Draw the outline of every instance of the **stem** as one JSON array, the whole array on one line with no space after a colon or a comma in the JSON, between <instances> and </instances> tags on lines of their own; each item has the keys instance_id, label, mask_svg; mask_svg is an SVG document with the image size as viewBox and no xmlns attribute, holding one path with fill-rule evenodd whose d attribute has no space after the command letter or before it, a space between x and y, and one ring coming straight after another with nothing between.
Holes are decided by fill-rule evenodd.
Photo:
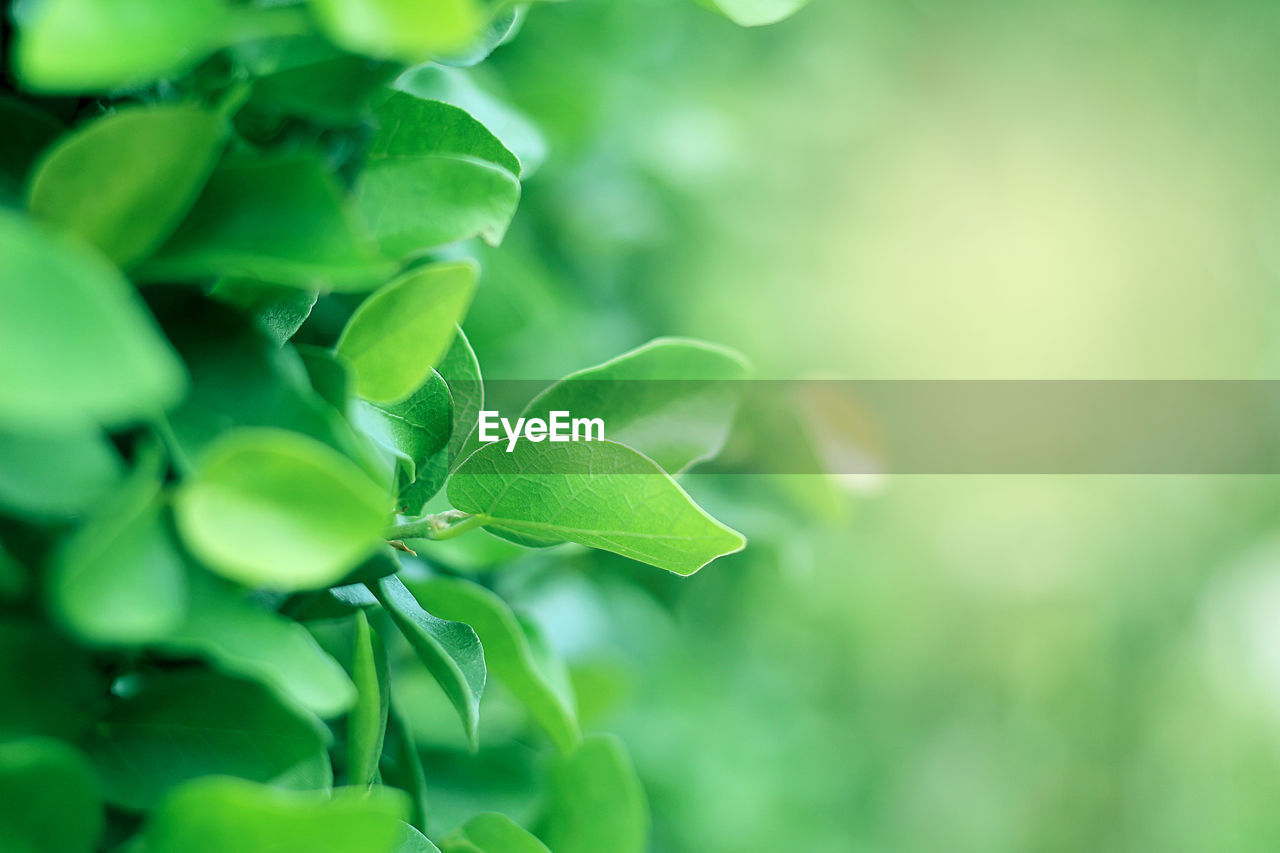
<instances>
[{"instance_id":1,"label":"stem","mask_svg":"<svg viewBox=\"0 0 1280 853\"><path fill-rule=\"evenodd\" d=\"M447 540L463 534L488 522L489 518L485 515L474 515L456 510L450 510L430 515L389 527L385 533L385 538L399 540L414 539Z\"/></svg>"}]
</instances>

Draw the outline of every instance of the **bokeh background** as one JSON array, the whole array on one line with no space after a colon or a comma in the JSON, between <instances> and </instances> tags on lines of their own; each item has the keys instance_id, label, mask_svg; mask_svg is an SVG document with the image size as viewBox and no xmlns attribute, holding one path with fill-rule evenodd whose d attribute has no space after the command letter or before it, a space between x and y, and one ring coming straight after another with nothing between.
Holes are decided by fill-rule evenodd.
<instances>
[{"instance_id":1,"label":"bokeh background","mask_svg":"<svg viewBox=\"0 0 1280 853\"><path fill-rule=\"evenodd\" d=\"M481 67L440 85L486 89L512 102L527 118L481 113L504 138L518 132L523 157L544 150L506 245L486 257L484 283L466 328L490 377L551 379L661 334L690 334L741 348L767 378L1274 378L1280 371L1280 147L1280 5L1232 0L1080 0L1074 3L929 0L821 0L776 27L743 31L695 6L667 0L578 0L534 8L519 36ZM653 801L657 853L1067 851L1275 851L1280 845L1280 509L1274 477L921 476L837 482L724 474L689 478L694 495L752 539L747 551L683 580L606 556L562 551L528 555L493 579L571 660L586 724L623 733ZM477 809L532 810L532 750L503 726L502 695L492 694L480 760L463 759L424 713L419 738L432 752L432 799L446 824ZM502 547L466 536L434 557L482 573Z\"/></svg>"}]
</instances>

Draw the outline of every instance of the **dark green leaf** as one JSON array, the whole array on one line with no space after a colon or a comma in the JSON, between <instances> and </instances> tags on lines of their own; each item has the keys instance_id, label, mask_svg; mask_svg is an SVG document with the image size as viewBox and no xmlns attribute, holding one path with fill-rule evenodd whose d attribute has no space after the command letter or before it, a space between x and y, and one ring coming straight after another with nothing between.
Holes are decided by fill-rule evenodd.
<instances>
[{"instance_id":1,"label":"dark green leaf","mask_svg":"<svg viewBox=\"0 0 1280 853\"><path fill-rule=\"evenodd\" d=\"M212 296L243 311L271 339L282 345L294 335L309 316L318 296L315 292L243 278L226 278L219 281L211 292Z\"/></svg>"},{"instance_id":2,"label":"dark green leaf","mask_svg":"<svg viewBox=\"0 0 1280 853\"><path fill-rule=\"evenodd\" d=\"M0 134L0 198L19 200L24 197L29 173L40 154L48 144L63 132L64 126L51 115L16 98L0 97L0 126L5 127L5 133Z\"/></svg>"},{"instance_id":3,"label":"dark green leaf","mask_svg":"<svg viewBox=\"0 0 1280 853\"><path fill-rule=\"evenodd\" d=\"M37 518L64 517L78 514L104 498L121 478L123 465L111 442L98 430L60 434L16 432L0 429L0 509L22 516Z\"/></svg>"},{"instance_id":4,"label":"dark green leaf","mask_svg":"<svg viewBox=\"0 0 1280 853\"><path fill-rule=\"evenodd\" d=\"M358 698L348 717L348 771L349 785L370 787L376 779L379 760L382 754L389 707L389 692L386 653L380 637L370 626L363 610L357 608L351 658L351 674L358 690Z\"/></svg>"},{"instance_id":5,"label":"dark green leaf","mask_svg":"<svg viewBox=\"0 0 1280 853\"><path fill-rule=\"evenodd\" d=\"M0 740L33 735L47 735L66 738L75 737L92 721L108 689L105 680L86 653L68 642L48 626L23 618L5 616L0 623L0 691Z\"/></svg>"},{"instance_id":6,"label":"dark green leaf","mask_svg":"<svg viewBox=\"0 0 1280 853\"><path fill-rule=\"evenodd\" d=\"M98 783L92 768L80 753L60 741L41 738L32 738L0 744L0 795L4 816L0 821L0 849L10 853L91 853L96 847L103 823L103 813Z\"/></svg>"},{"instance_id":7,"label":"dark green leaf","mask_svg":"<svg viewBox=\"0 0 1280 853\"><path fill-rule=\"evenodd\" d=\"M594 735L587 738L577 752L557 759L550 770L548 807L538 835L554 853L643 853L647 849L649 814L645 794L621 742L612 736Z\"/></svg>"},{"instance_id":8,"label":"dark green leaf","mask_svg":"<svg viewBox=\"0 0 1280 853\"><path fill-rule=\"evenodd\" d=\"M421 466L425 466L429 458L447 446L453 423L453 406L449 389L441 375L433 370L426 382L408 397L400 401L391 403L373 403L365 401L358 402L352 415L356 425L376 442L406 460L409 483L416 479Z\"/></svg>"}]
</instances>

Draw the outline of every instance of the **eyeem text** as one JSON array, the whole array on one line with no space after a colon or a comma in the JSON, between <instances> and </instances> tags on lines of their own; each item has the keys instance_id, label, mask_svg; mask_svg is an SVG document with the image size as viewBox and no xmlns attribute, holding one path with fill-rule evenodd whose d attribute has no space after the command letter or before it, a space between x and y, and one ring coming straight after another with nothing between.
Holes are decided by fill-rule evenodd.
<instances>
[{"instance_id":1,"label":"eyeem text","mask_svg":"<svg viewBox=\"0 0 1280 853\"><path fill-rule=\"evenodd\" d=\"M569 411L558 410L549 412L549 419L535 418L519 418L514 422L500 416L499 411L481 410L478 423L478 437L481 442L490 443L503 440L507 441L506 452L512 452L518 440L523 438L533 442L548 440L553 442L586 441L604 440L604 423L602 418L574 418Z\"/></svg>"}]
</instances>

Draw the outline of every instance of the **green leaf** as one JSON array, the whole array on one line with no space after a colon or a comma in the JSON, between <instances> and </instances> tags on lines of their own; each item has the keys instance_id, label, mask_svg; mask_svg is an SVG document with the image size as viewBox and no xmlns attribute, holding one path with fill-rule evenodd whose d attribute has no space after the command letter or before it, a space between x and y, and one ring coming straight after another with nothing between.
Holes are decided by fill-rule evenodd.
<instances>
[{"instance_id":1,"label":"green leaf","mask_svg":"<svg viewBox=\"0 0 1280 853\"><path fill-rule=\"evenodd\" d=\"M336 346L336 352L354 372L356 393L368 400L386 402L401 400L423 385L452 342L458 323L467 310L474 293L477 269L472 262L456 262L425 267L410 272L378 290L362 303L349 320Z\"/></svg>"},{"instance_id":2,"label":"green leaf","mask_svg":"<svg viewBox=\"0 0 1280 853\"><path fill-rule=\"evenodd\" d=\"M549 804L538 834L554 853L643 853L647 848L649 825L649 810L643 788L620 741L612 735L594 735L587 738L576 753L558 758L551 767L549 778Z\"/></svg>"},{"instance_id":3,"label":"green leaf","mask_svg":"<svg viewBox=\"0 0 1280 853\"><path fill-rule=\"evenodd\" d=\"M427 810L427 791L425 771L415 741L401 709L392 701L389 712L386 739L386 747L380 769L384 784L396 787L406 792L410 798L410 812L408 823L420 830L425 829Z\"/></svg>"},{"instance_id":4,"label":"green leaf","mask_svg":"<svg viewBox=\"0 0 1280 853\"><path fill-rule=\"evenodd\" d=\"M256 680L275 691L281 698L325 718L335 717L351 708L356 700L356 687L338 663L324 652L303 626L247 599L243 592L203 572L193 574L193 592L190 610L184 622L156 645L169 654L201 657L223 672Z\"/></svg>"},{"instance_id":5,"label":"green leaf","mask_svg":"<svg viewBox=\"0 0 1280 853\"><path fill-rule=\"evenodd\" d=\"M225 134L225 122L216 114L183 104L128 108L84 124L58 142L41 161L30 186L27 203L32 214L76 233L125 268L148 255L168 236L191 207L212 170Z\"/></svg>"},{"instance_id":6,"label":"green leaf","mask_svg":"<svg viewBox=\"0 0 1280 853\"><path fill-rule=\"evenodd\" d=\"M0 210L0 340L4 341L5 357L0 360L0 423L66 432L101 424L116 426L145 418L178 401L185 383L181 366L123 275L89 247L36 226L18 215Z\"/></svg>"},{"instance_id":7,"label":"green leaf","mask_svg":"<svg viewBox=\"0 0 1280 853\"><path fill-rule=\"evenodd\" d=\"M403 836L401 817L406 809L403 794L387 788L365 793L347 789L330 796L322 793L283 791L229 777L194 780L174 792L157 811L145 832L147 853L279 853L290 851L310 853L396 853Z\"/></svg>"},{"instance_id":8,"label":"green leaf","mask_svg":"<svg viewBox=\"0 0 1280 853\"><path fill-rule=\"evenodd\" d=\"M306 158L237 158L225 160L214 172L186 220L150 260L137 270L144 279L188 279L223 275L242 276L310 290L365 290L389 276L394 266L378 252L365 227L326 168L317 160Z\"/></svg>"},{"instance_id":9,"label":"green leaf","mask_svg":"<svg viewBox=\"0 0 1280 853\"><path fill-rule=\"evenodd\" d=\"M62 434L13 432L0 428L0 509L28 518L50 518L75 516L107 496L120 480L123 466L119 456L106 436L96 429Z\"/></svg>"},{"instance_id":10,"label":"green leaf","mask_svg":"<svg viewBox=\"0 0 1280 853\"><path fill-rule=\"evenodd\" d=\"M520 197L519 161L486 127L461 108L397 91L375 110L382 127L371 148L356 189L356 198L382 248L390 255L403 258L479 235L492 246L500 242L513 216Z\"/></svg>"},{"instance_id":11,"label":"green leaf","mask_svg":"<svg viewBox=\"0 0 1280 853\"><path fill-rule=\"evenodd\" d=\"M57 549L48 580L52 604L64 623L85 641L106 644L140 644L158 639L177 627L185 617L188 596L186 567L170 531L158 460L140 465L127 485L97 511Z\"/></svg>"},{"instance_id":12,"label":"green leaf","mask_svg":"<svg viewBox=\"0 0 1280 853\"><path fill-rule=\"evenodd\" d=\"M325 125L349 125L369 119L369 97L398 73L400 65L345 53L319 37L303 37L255 43L238 51L244 57L243 62L256 74L247 111L260 110L270 119L283 114L303 117Z\"/></svg>"},{"instance_id":13,"label":"green leaf","mask_svg":"<svg viewBox=\"0 0 1280 853\"><path fill-rule=\"evenodd\" d=\"M725 442L741 392L737 381L746 378L749 368L745 360L734 351L695 340L662 337L603 364L574 373L545 390L527 406L524 416L546 418L553 409L605 420L609 438L642 452L672 474L717 454Z\"/></svg>"},{"instance_id":14,"label":"green leaf","mask_svg":"<svg viewBox=\"0 0 1280 853\"><path fill-rule=\"evenodd\" d=\"M439 849L424 835L414 827L406 823L402 827L402 835L400 844L396 849L396 853L442 853Z\"/></svg>"},{"instance_id":15,"label":"green leaf","mask_svg":"<svg viewBox=\"0 0 1280 853\"><path fill-rule=\"evenodd\" d=\"M222 40L230 13L220 0L111 0L46 0L29 4L19 19L19 32L15 48L16 74L25 88L50 92L103 91L131 84L136 85L185 70L198 62Z\"/></svg>"},{"instance_id":16,"label":"green leaf","mask_svg":"<svg viewBox=\"0 0 1280 853\"><path fill-rule=\"evenodd\" d=\"M482 516L487 530L518 543L539 546L570 542L610 551L683 575L691 574L712 560L740 550L746 543L740 534L717 521L700 508L679 485L649 459L623 445L606 441L555 443L521 441L510 454L501 441L484 446L464 462L449 481L448 498L457 509Z\"/></svg>"},{"instance_id":17,"label":"green leaf","mask_svg":"<svg viewBox=\"0 0 1280 853\"><path fill-rule=\"evenodd\" d=\"M377 548L390 515L390 500L355 464L324 445L300 435L273 429L242 429L227 433L207 450L193 479L184 484L174 500L178 526L190 550L216 572L245 585L285 591L324 587L336 582Z\"/></svg>"},{"instance_id":18,"label":"green leaf","mask_svg":"<svg viewBox=\"0 0 1280 853\"><path fill-rule=\"evenodd\" d=\"M388 675L386 653L380 637L371 628L363 610L358 609L354 615L355 625L351 659L351 673L358 690L358 699L348 718L348 772L349 784L368 788L376 780L379 760L382 754L389 708Z\"/></svg>"},{"instance_id":19,"label":"green leaf","mask_svg":"<svg viewBox=\"0 0 1280 853\"><path fill-rule=\"evenodd\" d=\"M211 292L213 297L235 307L252 319L256 326L278 344L282 345L294 335L310 315L319 295L315 292L244 278L223 278L215 285Z\"/></svg>"},{"instance_id":20,"label":"green leaf","mask_svg":"<svg viewBox=\"0 0 1280 853\"><path fill-rule=\"evenodd\" d=\"M419 602L438 617L468 624L474 629L484 649L487 669L519 700L560 750L567 752L577 747L581 738L572 699L562 694L539 668L523 629L509 606L498 596L484 587L468 581L444 578L412 582L409 587Z\"/></svg>"},{"instance_id":21,"label":"green leaf","mask_svg":"<svg viewBox=\"0 0 1280 853\"><path fill-rule=\"evenodd\" d=\"M23 618L7 615L0 622L0 660L5 662L0 671L0 740L39 734L67 738L75 737L92 721L107 690L106 679L86 652L70 643L47 625Z\"/></svg>"},{"instance_id":22,"label":"green leaf","mask_svg":"<svg viewBox=\"0 0 1280 853\"><path fill-rule=\"evenodd\" d=\"M381 579L373 589L378 599L424 664L439 684L461 718L466 735L473 748L476 744L480 700L486 681L486 668L483 649L475 631L468 625L438 618L426 611L396 576Z\"/></svg>"},{"instance_id":23,"label":"green leaf","mask_svg":"<svg viewBox=\"0 0 1280 853\"><path fill-rule=\"evenodd\" d=\"M29 172L44 149L65 130L57 119L45 112L16 98L0 97L0 126L5 127L5 133L0 136L0 198L9 198L17 200L24 198Z\"/></svg>"},{"instance_id":24,"label":"green leaf","mask_svg":"<svg viewBox=\"0 0 1280 853\"><path fill-rule=\"evenodd\" d=\"M260 782L295 779L299 769L324 759L329 734L319 721L283 706L262 685L198 670L182 670L149 677L136 686L104 715L83 743L97 769L110 803L137 810L152 808L175 786L200 776L225 774Z\"/></svg>"},{"instance_id":25,"label":"green leaf","mask_svg":"<svg viewBox=\"0 0 1280 853\"><path fill-rule=\"evenodd\" d=\"M752 27L768 25L783 20L808 4L809 0L695 0L702 5L720 13L741 26Z\"/></svg>"},{"instance_id":26,"label":"green leaf","mask_svg":"<svg viewBox=\"0 0 1280 853\"><path fill-rule=\"evenodd\" d=\"M441 853L552 853L546 846L534 836L504 815L495 813L481 813L441 840Z\"/></svg>"},{"instance_id":27,"label":"green leaf","mask_svg":"<svg viewBox=\"0 0 1280 853\"><path fill-rule=\"evenodd\" d=\"M311 7L319 26L334 43L352 52L410 62L419 61L465 48L478 35L483 19L481 10L475 0L311 0Z\"/></svg>"},{"instance_id":28,"label":"green leaf","mask_svg":"<svg viewBox=\"0 0 1280 853\"><path fill-rule=\"evenodd\" d=\"M92 768L80 753L59 740L31 738L0 744L0 802L4 802L4 817L0 822L0 848L8 853L91 853L96 847L103 825L103 810L97 781Z\"/></svg>"},{"instance_id":29,"label":"green leaf","mask_svg":"<svg viewBox=\"0 0 1280 853\"><path fill-rule=\"evenodd\" d=\"M357 403L353 415L354 423L375 441L406 460L409 483L417 478L420 466L424 466L429 458L447 446L453 423L452 413L453 405L448 386L440 375L433 370L426 382L403 401L391 403L374 403L363 401Z\"/></svg>"}]
</instances>

